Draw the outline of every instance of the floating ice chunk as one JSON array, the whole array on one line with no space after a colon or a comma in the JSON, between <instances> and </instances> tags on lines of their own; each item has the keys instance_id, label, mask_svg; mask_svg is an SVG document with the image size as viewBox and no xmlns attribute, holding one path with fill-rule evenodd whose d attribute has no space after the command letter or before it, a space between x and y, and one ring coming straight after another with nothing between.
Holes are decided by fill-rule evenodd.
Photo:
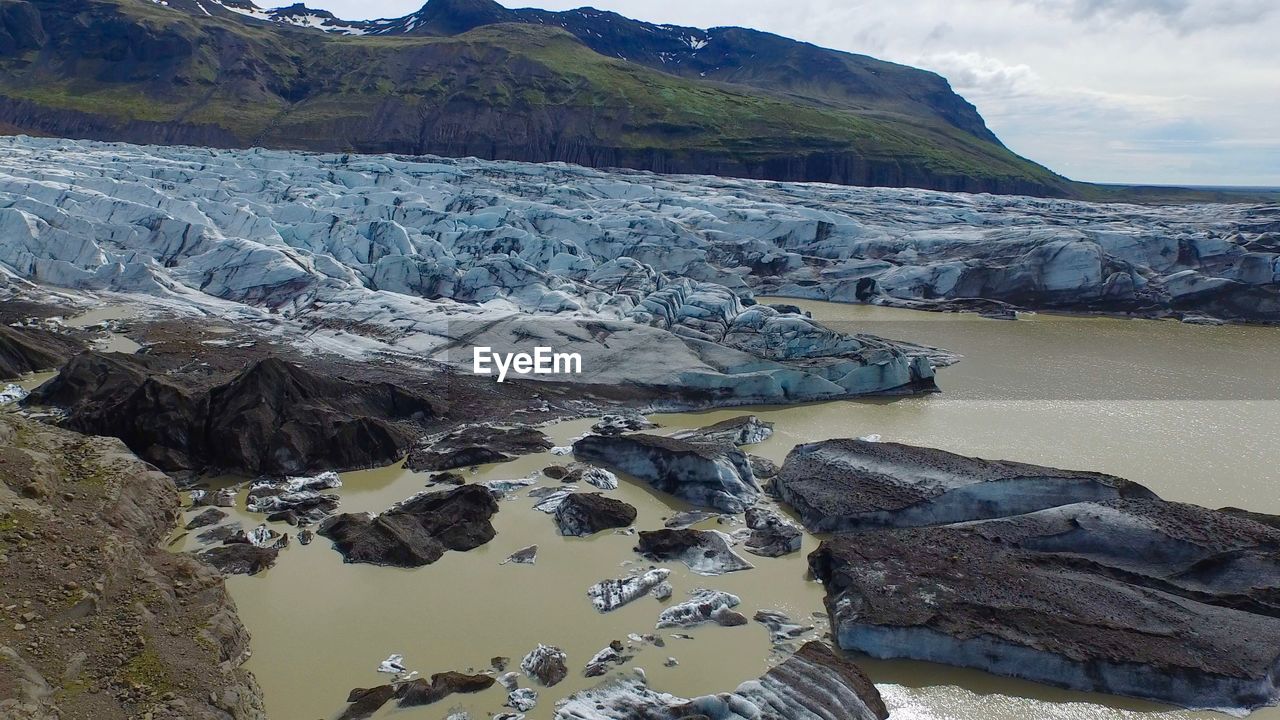
<instances>
[{"instance_id":1,"label":"floating ice chunk","mask_svg":"<svg viewBox=\"0 0 1280 720\"><path fill-rule=\"evenodd\" d=\"M510 692L505 705L519 712L526 712L533 709L537 705L538 695L537 691L531 688L523 688Z\"/></svg>"},{"instance_id":2,"label":"floating ice chunk","mask_svg":"<svg viewBox=\"0 0 1280 720\"><path fill-rule=\"evenodd\" d=\"M9 404L20 401L27 397L28 393L25 389L15 384L6 384L0 392L0 406Z\"/></svg>"},{"instance_id":3,"label":"floating ice chunk","mask_svg":"<svg viewBox=\"0 0 1280 720\"><path fill-rule=\"evenodd\" d=\"M572 446L556 446L551 449L550 453L555 456L565 456L570 455L573 451Z\"/></svg>"},{"instance_id":4,"label":"floating ice chunk","mask_svg":"<svg viewBox=\"0 0 1280 720\"><path fill-rule=\"evenodd\" d=\"M391 654L388 658L380 663L376 671L380 673L399 675L406 673L407 669L403 663L404 657L400 654Z\"/></svg>"},{"instance_id":5,"label":"floating ice chunk","mask_svg":"<svg viewBox=\"0 0 1280 720\"><path fill-rule=\"evenodd\" d=\"M588 589L587 593L597 610L601 612L608 612L640 598L666 581L672 571L665 569L654 569L642 575L619 579L604 580Z\"/></svg>"},{"instance_id":6,"label":"floating ice chunk","mask_svg":"<svg viewBox=\"0 0 1280 720\"><path fill-rule=\"evenodd\" d=\"M519 479L489 481L482 484L496 497L502 497L516 490L533 485L537 480L533 478L523 478Z\"/></svg>"},{"instance_id":7,"label":"floating ice chunk","mask_svg":"<svg viewBox=\"0 0 1280 720\"><path fill-rule=\"evenodd\" d=\"M882 436L879 434L870 434L868 435L860 437L856 439L866 442L874 443L878 443L882 442Z\"/></svg>"}]
</instances>

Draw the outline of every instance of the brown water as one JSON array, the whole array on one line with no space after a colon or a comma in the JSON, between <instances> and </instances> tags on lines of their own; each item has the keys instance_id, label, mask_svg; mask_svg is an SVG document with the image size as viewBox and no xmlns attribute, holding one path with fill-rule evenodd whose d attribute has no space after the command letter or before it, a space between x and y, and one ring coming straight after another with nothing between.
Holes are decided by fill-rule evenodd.
<instances>
[{"instance_id":1,"label":"brown water","mask_svg":"<svg viewBox=\"0 0 1280 720\"><path fill-rule=\"evenodd\" d=\"M93 309L64 321L68 327L79 328L86 328L103 323L132 319L138 316L139 310L133 306L110 305ZM133 354L141 350L142 346L123 334L109 330L103 330L93 342L93 349L103 352L111 352Z\"/></svg>"},{"instance_id":2,"label":"brown water","mask_svg":"<svg viewBox=\"0 0 1280 720\"><path fill-rule=\"evenodd\" d=\"M930 445L964 453L1111 472L1144 482L1171 499L1280 512L1280 501L1272 491L1280 463L1280 401L1259 383L1280 377L1280 330L1200 327L1159 322L1039 317L1015 323L873 308L807 303L817 316L874 332L956 350L967 358L941 375L942 395L886 401L844 402L780 409L750 409L777 424L776 435L752 451L780 461L796 442L879 433L886 439ZM652 631L662 604L647 597L605 616L593 610L584 591L600 578L625 576L638 563L633 537L606 533L587 540L559 538L551 516L535 511L524 489L496 515L497 539L471 553L448 553L439 563L413 571L345 564L323 539L283 551L278 565L260 576L229 579L241 616L254 637L251 667L265 691L269 715L278 720L313 720L340 712L347 690L389 681L374 668L391 653L402 653L408 666L426 675L446 670L486 669L492 656L521 657L539 643L558 645L569 654L570 679L542 695L529 720L551 718L556 699L600 681L581 678L582 665L610 640ZM1071 692L923 663L864 661L897 720L1190 719L1220 716L1171 710L1143 702ZM624 671L642 666L654 688L686 696L731 689L769 667L771 651L765 628L754 623L741 628L694 628L688 641L662 630L666 648L644 648ZM677 600L699 586L741 595L744 614L772 608L820 625L821 587L805 578L805 557L817 544L807 536L802 552L782 559L750 558L756 569L715 578L694 576L681 565L670 565ZM425 477L396 468L344 474L343 511L380 511L422 489ZM475 696L455 696L435 706L402 711L386 708L378 717L441 719L455 703L481 719L502 710L505 692L497 688ZM639 508L638 528L656 528L683 504L627 480L613 495ZM563 459L542 455L481 469L471 480L520 478ZM745 411L656 416L667 430L699 426ZM499 565L509 554L532 543L541 546L536 566ZM578 420L548 428L556 444L566 444L592 423ZM261 520L237 510L247 529ZM1267 709L1253 717L1276 720L1280 711ZM664 668L667 657L677 658L679 667ZM189 537L174 547L191 548Z\"/></svg>"}]
</instances>

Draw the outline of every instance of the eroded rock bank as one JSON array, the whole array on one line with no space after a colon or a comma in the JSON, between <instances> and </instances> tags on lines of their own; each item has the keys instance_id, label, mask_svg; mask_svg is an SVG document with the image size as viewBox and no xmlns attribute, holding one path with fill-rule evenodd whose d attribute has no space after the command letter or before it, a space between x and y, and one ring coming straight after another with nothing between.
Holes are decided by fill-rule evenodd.
<instances>
[{"instance_id":1,"label":"eroded rock bank","mask_svg":"<svg viewBox=\"0 0 1280 720\"><path fill-rule=\"evenodd\" d=\"M889 714L876 688L859 667L820 642L809 642L785 661L756 680L745 682L732 692L685 699L652 690L639 678L619 678L592 689L574 694L557 706L555 720L669 720L704 717L710 720L887 720Z\"/></svg>"},{"instance_id":2,"label":"eroded rock bank","mask_svg":"<svg viewBox=\"0 0 1280 720\"><path fill-rule=\"evenodd\" d=\"M880 657L934 661L1075 689L1141 697L1188 707L1244 712L1276 702L1280 651L1280 614L1274 601L1280 582L1280 530L1238 515L1161 500L1144 487L1111 476L965 458L933 449L839 439L796 448L775 483L784 498L797 502L807 526L840 531L809 556L811 572L825 585L835 641L841 648Z\"/></svg>"},{"instance_id":3,"label":"eroded rock bank","mask_svg":"<svg viewBox=\"0 0 1280 720\"><path fill-rule=\"evenodd\" d=\"M1136 483L1100 473L1064 470L1008 461L992 461L967 457L930 448L855 439L838 439L799 445L790 452L770 490L796 510L808 529L815 532L842 532L876 528L936 525L1019 514L1070 503L1128 497L1154 497L1153 493Z\"/></svg>"},{"instance_id":4,"label":"eroded rock bank","mask_svg":"<svg viewBox=\"0 0 1280 720\"><path fill-rule=\"evenodd\" d=\"M133 718L147 716L162 720L201 718L265 719L261 695L253 676L241 667L249 652L249 640L218 572L192 558L169 553L160 545L178 521L178 497L172 480L137 459L118 440L83 436L3 413L0 417L0 588L4 619L0 626L0 715L19 717Z\"/></svg>"},{"instance_id":5,"label":"eroded rock bank","mask_svg":"<svg viewBox=\"0 0 1280 720\"><path fill-rule=\"evenodd\" d=\"M12 379L27 373L49 370L59 367L70 357L82 348L79 342L39 329L22 329L0 325L0 380Z\"/></svg>"},{"instance_id":6,"label":"eroded rock bank","mask_svg":"<svg viewBox=\"0 0 1280 720\"><path fill-rule=\"evenodd\" d=\"M63 426L82 432L120 437L145 459L168 471L196 471L214 469L249 474L285 475L324 470L368 467L393 462L419 437L421 425L437 414L431 399L389 383L356 383L313 372L275 357L258 360L223 383L207 387L198 379L170 375L164 363L147 357L87 352L72 359L54 379L39 388L25 401L30 405L56 406L67 411Z\"/></svg>"}]
</instances>

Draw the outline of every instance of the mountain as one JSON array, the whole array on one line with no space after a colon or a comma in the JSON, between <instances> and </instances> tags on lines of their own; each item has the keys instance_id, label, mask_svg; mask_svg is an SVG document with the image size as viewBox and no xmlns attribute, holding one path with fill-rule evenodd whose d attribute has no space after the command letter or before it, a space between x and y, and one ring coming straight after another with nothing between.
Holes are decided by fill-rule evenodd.
<instances>
[{"instance_id":1,"label":"mountain","mask_svg":"<svg viewBox=\"0 0 1280 720\"><path fill-rule=\"evenodd\" d=\"M243 0L0 0L0 131L148 143L460 156L627 167L652 171L1053 196L1080 196L1082 187L1007 150L987 127L977 110L934 73L736 27L701 29L649 24L589 8L570 11L510 10L490 0L431 0L418 12L397 19L346 21L299 4L267 11Z\"/></svg>"}]
</instances>

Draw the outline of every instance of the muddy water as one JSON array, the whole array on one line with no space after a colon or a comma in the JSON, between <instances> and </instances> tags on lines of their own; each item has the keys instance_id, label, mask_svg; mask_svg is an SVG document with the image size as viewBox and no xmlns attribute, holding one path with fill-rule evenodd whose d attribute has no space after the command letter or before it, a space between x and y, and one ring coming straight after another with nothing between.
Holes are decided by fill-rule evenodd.
<instances>
[{"instance_id":1,"label":"muddy water","mask_svg":"<svg viewBox=\"0 0 1280 720\"><path fill-rule=\"evenodd\" d=\"M943 395L887 401L845 402L783 409L751 409L777 423L777 435L752 451L779 461L796 442L877 433L886 439L925 444L965 453L1108 471L1143 481L1171 499L1280 512L1280 502L1271 491L1280 465L1280 401L1258 380L1280 378L1280 330L1196 327L1168 323L1040 317L1016 323L835 305L808 304L820 318L960 352L967 360L942 374ZM524 489L501 504L495 541L470 553L449 553L437 564L413 571L344 564L324 540L287 549L274 569L256 577L228 581L254 643L250 665L264 689L270 717L286 720L334 716L349 689L387 682L374 668L391 653L403 653L408 666L426 675L445 670L485 669L494 655L518 659L539 643L556 644L569 653L570 679L542 695L529 720L551 718L555 699L599 681L581 678L581 668L594 652L629 633L652 632L661 603L644 598L608 615L595 613L584 594L589 585L605 577L621 577L635 568L634 537L607 533L585 540L559 538L551 517L534 510ZM897 720L1186 719L1222 716L1176 711L1141 702L1065 691L922 663L864 661ZM662 630L666 647L641 649L629 667L643 667L655 688L685 696L730 689L768 668L772 653L764 628L754 623L742 628L694 628L688 641ZM802 552L783 559L750 558L755 570L707 579L672 564L677 599L698 586L722 589L742 596L744 614L771 608L820 626L821 587L806 579L804 557L817 543L807 536ZM343 511L377 511L422 489L426 477L396 468L344 475ZM435 706L402 711L387 708L378 717L443 718L450 706L466 707L478 719L500 711L506 693L497 688L475 696L455 696ZM611 493L639 508L638 528L656 528L684 504L633 482ZM521 478L562 459L543 455L480 469L470 480ZM700 425L741 414L742 410L656 417L666 430ZM540 547L536 566L499 565L509 554L532 543ZM559 445L582 433L591 422L578 420L548 429ZM261 518L234 512L248 528ZM1264 710L1253 717L1276 720L1280 712ZM710 521L698 527L733 530ZM668 656L680 664L664 668Z\"/></svg>"},{"instance_id":2,"label":"muddy water","mask_svg":"<svg viewBox=\"0 0 1280 720\"><path fill-rule=\"evenodd\" d=\"M122 334L111 329L117 321L133 319L139 314L138 309L130 306L113 305L93 309L65 321L67 327L80 328L91 328L102 324L103 330L99 338L94 340L93 349L103 352L111 352L133 354L139 351L143 346Z\"/></svg>"}]
</instances>

